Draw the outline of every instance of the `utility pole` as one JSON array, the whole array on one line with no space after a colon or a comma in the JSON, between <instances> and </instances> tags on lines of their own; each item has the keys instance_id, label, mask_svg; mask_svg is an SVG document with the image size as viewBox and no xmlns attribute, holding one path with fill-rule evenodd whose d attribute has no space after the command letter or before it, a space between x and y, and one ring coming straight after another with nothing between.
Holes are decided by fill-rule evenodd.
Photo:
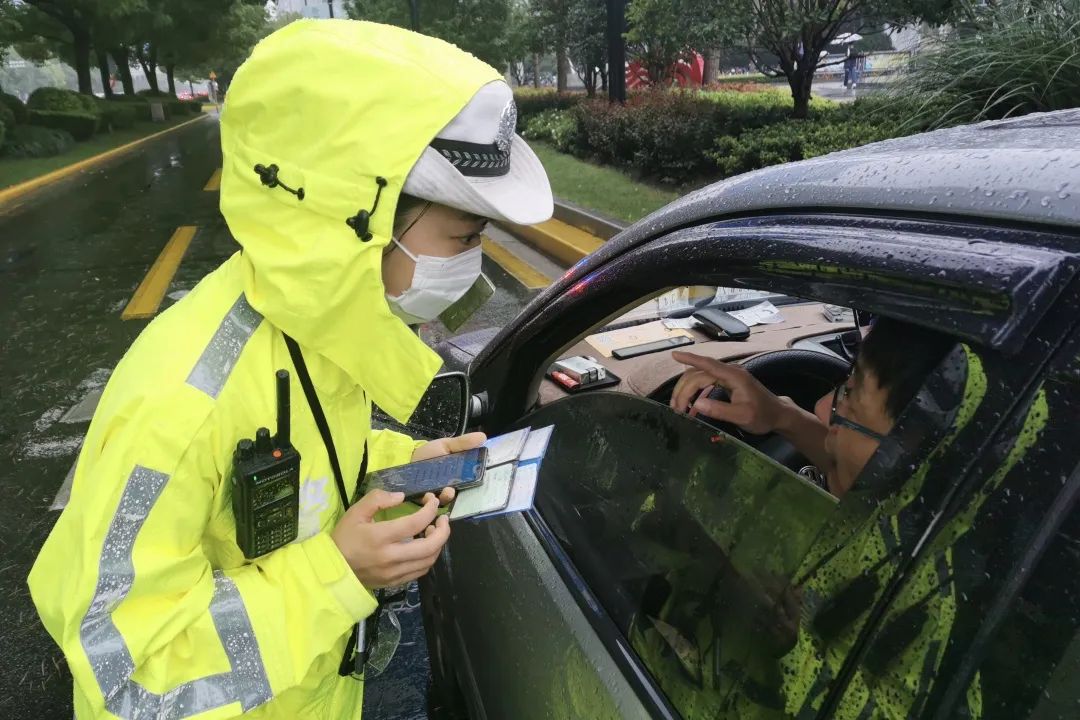
<instances>
[{"instance_id":1,"label":"utility pole","mask_svg":"<svg viewBox=\"0 0 1080 720\"><path fill-rule=\"evenodd\" d=\"M330 19L334 19L334 13L333 0L327 0L328 7L329 11L329 15Z\"/></svg>"},{"instance_id":2,"label":"utility pole","mask_svg":"<svg viewBox=\"0 0 1080 720\"><path fill-rule=\"evenodd\" d=\"M419 0L409 0L410 4L411 29L415 32L420 32Z\"/></svg>"},{"instance_id":3,"label":"utility pole","mask_svg":"<svg viewBox=\"0 0 1080 720\"><path fill-rule=\"evenodd\" d=\"M625 14L626 0L607 0L608 69L608 93L610 102L624 104L626 99L625 40L623 34L625 30Z\"/></svg>"}]
</instances>

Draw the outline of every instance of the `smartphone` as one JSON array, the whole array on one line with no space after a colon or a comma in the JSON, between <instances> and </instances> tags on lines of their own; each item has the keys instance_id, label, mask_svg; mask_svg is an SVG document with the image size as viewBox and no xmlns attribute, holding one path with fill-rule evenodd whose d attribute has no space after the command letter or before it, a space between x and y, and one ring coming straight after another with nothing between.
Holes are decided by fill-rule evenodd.
<instances>
[{"instance_id":1,"label":"smartphone","mask_svg":"<svg viewBox=\"0 0 1080 720\"><path fill-rule=\"evenodd\" d=\"M661 340L623 348L613 349L612 354L616 359L623 360L647 354L693 344L693 339L685 336L675 336Z\"/></svg>"},{"instance_id":2,"label":"smartphone","mask_svg":"<svg viewBox=\"0 0 1080 720\"><path fill-rule=\"evenodd\" d=\"M485 276L481 274L476 281L465 294L439 316L440 321L451 332L455 332L482 306L493 296L495 289L491 281Z\"/></svg>"},{"instance_id":3,"label":"smartphone","mask_svg":"<svg viewBox=\"0 0 1080 720\"><path fill-rule=\"evenodd\" d=\"M409 501L421 500L425 493L431 492L437 495L443 488L452 487L462 490L478 486L483 482L488 456L488 448L480 447L474 449L377 471L369 474L365 483L365 492L375 489L383 489L389 492L403 492Z\"/></svg>"}]
</instances>

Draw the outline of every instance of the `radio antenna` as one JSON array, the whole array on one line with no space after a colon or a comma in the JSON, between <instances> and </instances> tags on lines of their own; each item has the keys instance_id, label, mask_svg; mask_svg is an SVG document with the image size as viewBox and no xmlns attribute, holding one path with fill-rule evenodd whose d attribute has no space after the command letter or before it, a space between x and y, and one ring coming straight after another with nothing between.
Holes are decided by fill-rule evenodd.
<instances>
[{"instance_id":1,"label":"radio antenna","mask_svg":"<svg viewBox=\"0 0 1080 720\"><path fill-rule=\"evenodd\" d=\"M291 431L290 418L290 384L288 371L281 369L276 372L277 414L277 432L275 440L276 447L283 449L290 446L290 435Z\"/></svg>"}]
</instances>

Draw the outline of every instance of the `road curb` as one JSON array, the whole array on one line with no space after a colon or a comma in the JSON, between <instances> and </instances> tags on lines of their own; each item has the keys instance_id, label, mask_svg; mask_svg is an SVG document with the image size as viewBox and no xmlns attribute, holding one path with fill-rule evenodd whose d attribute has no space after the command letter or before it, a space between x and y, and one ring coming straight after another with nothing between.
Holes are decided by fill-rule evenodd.
<instances>
[{"instance_id":1,"label":"road curb","mask_svg":"<svg viewBox=\"0 0 1080 720\"><path fill-rule=\"evenodd\" d=\"M573 227L580 229L604 240L609 240L627 227L627 223L613 218L564 200L559 199L555 201L554 218Z\"/></svg>"},{"instance_id":2,"label":"road curb","mask_svg":"<svg viewBox=\"0 0 1080 720\"><path fill-rule=\"evenodd\" d=\"M528 226L508 224L504 229L539 251L567 266L571 266L604 244L605 240L558 220L550 220L536 225Z\"/></svg>"},{"instance_id":3,"label":"road curb","mask_svg":"<svg viewBox=\"0 0 1080 720\"><path fill-rule=\"evenodd\" d=\"M502 224L503 229L537 250L567 266L571 266L599 248L609 239L626 227L618 221L564 201L558 200L555 205L554 219L530 226L510 224Z\"/></svg>"},{"instance_id":4,"label":"road curb","mask_svg":"<svg viewBox=\"0 0 1080 720\"><path fill-rule=\"evenodd\" d=\"M44 187L67 178L75 174L118 157L147 142L206 119L209 116L204 114L182 123L96 155L58 169L16 185L0 190L0 211L12 202Z\"/></svg>"}]
</instances>

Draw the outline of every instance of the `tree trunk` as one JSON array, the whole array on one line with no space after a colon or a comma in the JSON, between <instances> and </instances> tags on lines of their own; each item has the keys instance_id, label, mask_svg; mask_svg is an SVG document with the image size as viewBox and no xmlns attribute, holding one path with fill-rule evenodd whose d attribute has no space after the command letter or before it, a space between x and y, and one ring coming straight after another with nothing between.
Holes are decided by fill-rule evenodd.
<instances>
[{"instance_id":1,"label":"tree trunk","mask_svg":"<svg viewBox=\"0 0 1080 720\"><path fill-rule=\"evenodd\" d=\"M595 97L596 85L597 78L596 73L595 66L590 63L586 62L583 68L584 73L582 78L581 78L586 90L587 96L589 99Z\"/></svg>"},{"instance_id":2,"label":"tree trunk","mask_svg":"<svg viewBox=\"0 0 1080 720\"><path fill-rule=\"evenodd\" d=\"M176 97L175 74L175 65L170 64L166 66L166 73L169 92L172 96Z\"/></svg>"},{"instance_id":3,"label":"tree trunk","mask_svg":"<svg viewBox=\"0 0 1080 720\"><path fill-rule=\"evenodd\" d=\"M714 49L703 52L704 67L703 78L703 86L708 86L716 82L718 76L719 64L719 52Z\"/></svg>"},{"instance_id":4,"label":"tree trunk","mask_svg":"<svg viewBox=\"0 0 1080 720\"><path fill-rule=\"evenodd\" d=\"M92 94L91 66L91 42L89 33L82 30L76 31L72 30L74 56L79 92L86 94Z\"/></svg>"},{"instance_id":5,"label":"tree trunk","mask_svg":"<svg viewBox=\"0 0 1080 720\"><path fill-rule=\"evenodd\" d=\"M601 83L601 92L606 94L608 90L608 75L606 67L606 64L601 64L599 67L599 72Z\"/></svg>"},{"instance_id":6,"label":"tree trunk","mask_svg":"<svg viewBox=\"0 0 1080 720\"><path fill-rule=\"evenodd\" d=\"M156 64L151 61L151 59L142 53L138 53L138 59L151 90L156 94L160 93L156 72Z\"/></svg>"},{"instance_id":7,"label":"tree trunk","mask_svg":"<svg viewBox=\"0 0 1080 720\"><path fill-rule=\"evenodd\" d=\"M808 115L813 75L802 68L798 68L788 78L794 103L792 117L796 119L806 119Z\"/></svg>"},{"instance_id":8,"label":"tree trunk","mask_svg":"<svg viewBox=\"0 0 1080 720\"><path fill-rule=\"evenodd\" d=\"M119 48L109 51L117 67L117 71L121 81L125 95L133 96L135 93L131 72L129 54L127 48Z\"/></svg>"},{"instance_id":9,"label":"tree trunk","mask_svg":"<svg viewBox=\"0 0 1080 720\"><path fill-rule=\"evenodd\" d=\"M111 76L109 72L108 55L104 50L97 50L96 56L105 98L111 98L113 94L111 86Z\"/></svg>"},{"instance_id":10,"label":"tree trunk","mask_svg":"<svg viewBox=\"0 0 1080 720\"><path fill-rule=\"evenodd\" d=\"M540 76L539 74L540 58L538 53L534 53L532 58L533 80L533 84L534 88L540 88Z\"/></svg>"},{"instance_id":11,"label":"tree trunk","mask_svg":"<svg viewBox=\"0 0 1080 720\"><path fill-rule=\"evenodd\" d=\"M557 91L561 93L567 91L568 59L566 49L560 46L557 52Z\"/></svg>"}]
</instances>

